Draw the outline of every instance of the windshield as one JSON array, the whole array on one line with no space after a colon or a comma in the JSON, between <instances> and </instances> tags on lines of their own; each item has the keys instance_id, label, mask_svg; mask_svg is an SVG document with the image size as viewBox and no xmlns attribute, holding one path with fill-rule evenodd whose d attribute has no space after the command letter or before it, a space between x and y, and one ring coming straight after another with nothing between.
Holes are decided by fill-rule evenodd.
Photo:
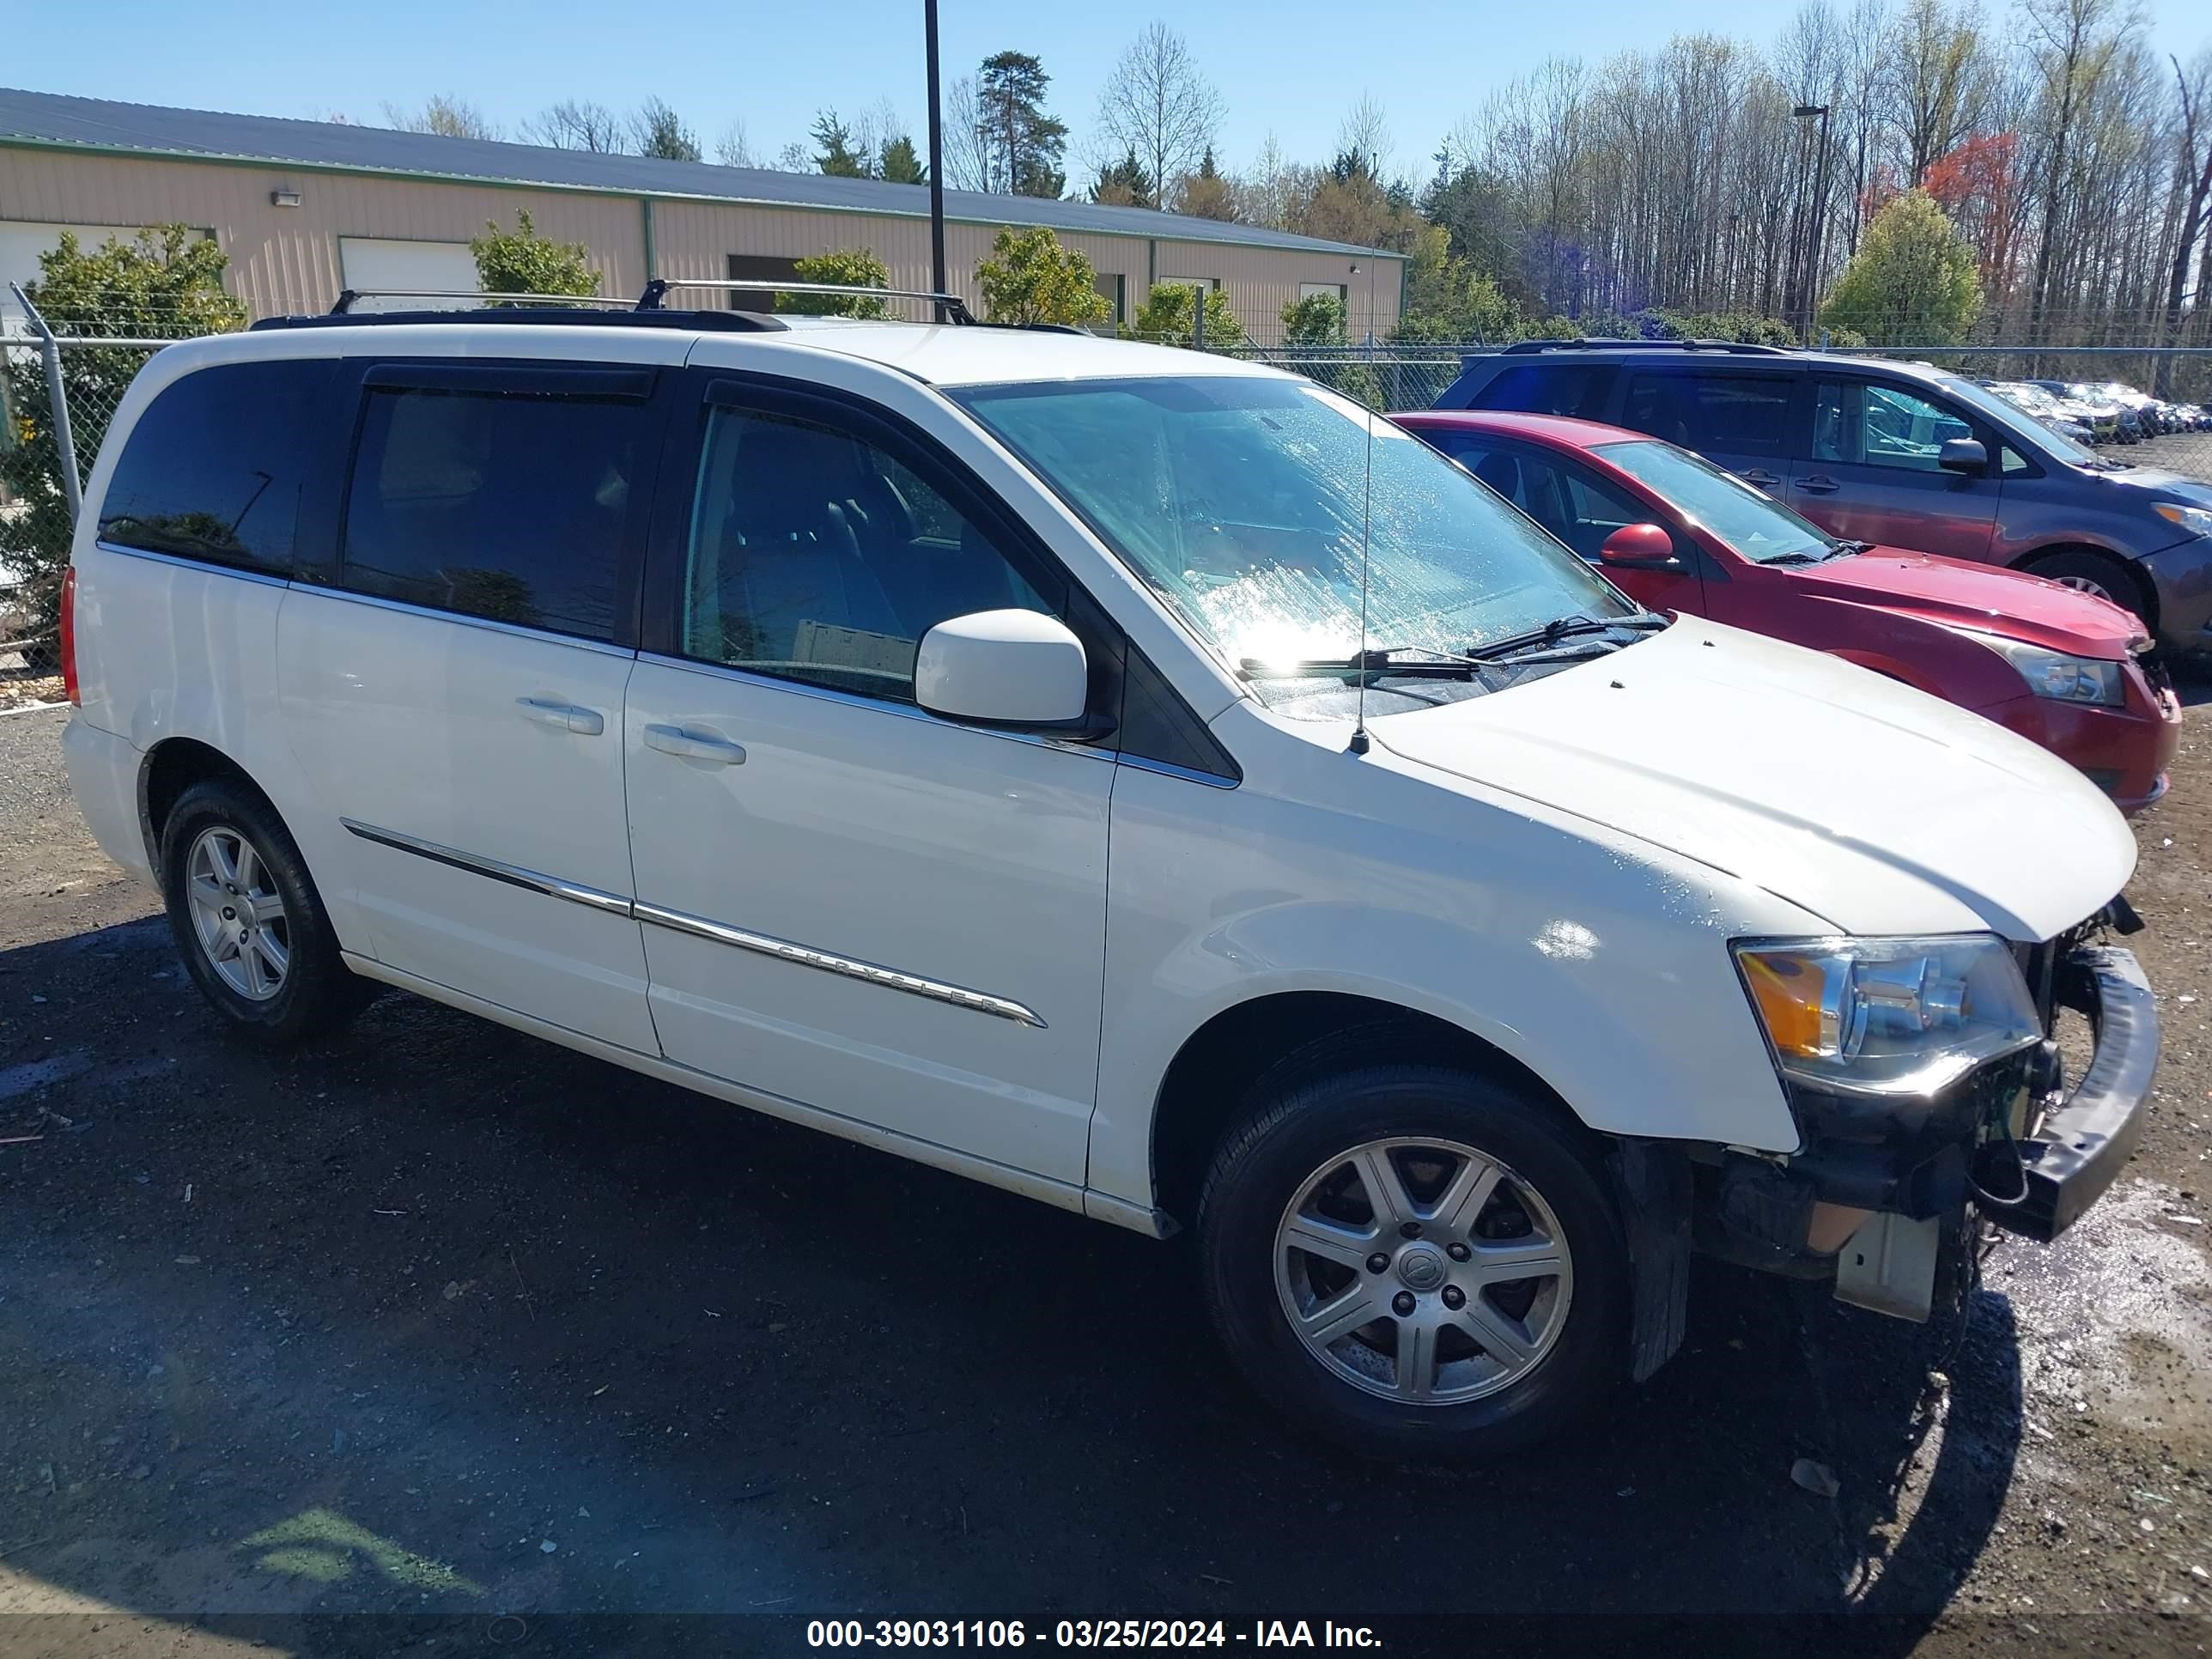
<instances>
[{"instance_id":1,"label":"windshield","mask_svg":"<svg viewBox=\"0 0 2212 1659\"><path fill-rule=\"evenodd\" d=\"M951 394L1013 450L1230 664L1347 659L1364 649L1463 653L1573 616L1603 621L1638 614L1635 605L1528 520L1415 437L1310 383L1271 377L1211 375L979 386ZM1362 531L1371 495L1365 634L1362 635Z\"/></svg>"},{"instance_id":2,"label":"windshield","mask_svg":"<svg viewBox=\"0 0 2212 1659\"><path fill-rule=\"evenodd\" d=\"M2021 446L2039 451L2043 455L2072 465L2100 461L2092 452L2032 417L2021 419L2027 411L1996 394L1962 378L1946 376L1941 380L1943 391L1996 421L2006 435Z\"/></svg>"},{"instance_id":3,"label":"windshield","mask_svg":"<svg viewBox=\"0 0 2212 1659\"><path fill-rule=\"evenodd\" d=\"M1760 563L1802 562L1827 558L1839 550L1839 544L1810 522L1734 477L1684 450L1653 440L1601 445L1592 452L1644 483L1687 516L1699 522L1743 556Z\"/></svg>"}]
</instances>

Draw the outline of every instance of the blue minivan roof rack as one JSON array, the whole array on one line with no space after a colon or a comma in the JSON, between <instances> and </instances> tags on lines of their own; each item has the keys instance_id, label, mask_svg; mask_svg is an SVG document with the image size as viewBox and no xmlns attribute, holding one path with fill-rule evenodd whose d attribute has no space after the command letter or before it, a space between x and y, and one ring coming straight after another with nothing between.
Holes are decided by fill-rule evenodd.
<instances>
[{"instance_id":1,"label":"blue minivan roof rack","mask_svg":"<svg viewBox=\"0 0 2212 1659\"><path fill-rule=\"evenodd\" d=\"M1706 338L1673 340L1618 337L1588 337L1584 338L1548 338L1518 341L1503 347L1501 355L1525 355L1559 350L1705 350L1753 356L1790 356L1794 348Z\"/></svg>"}]
</instances>

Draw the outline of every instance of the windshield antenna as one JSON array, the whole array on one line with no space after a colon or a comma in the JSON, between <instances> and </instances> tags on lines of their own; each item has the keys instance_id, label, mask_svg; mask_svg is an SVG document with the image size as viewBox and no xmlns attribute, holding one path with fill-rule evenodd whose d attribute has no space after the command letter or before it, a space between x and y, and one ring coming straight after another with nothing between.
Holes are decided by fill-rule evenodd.
<instances>
[{"instance_id":1,"label":"windshield antenna","mask_svg":"<svg viewBox=\"0 0 2212 1659\"><path fill-rule=\"evenodd\" d=\"M1369 752L1370 740L1364 720L1364 698L1368 678L1368 610L1372 495L1373 425L1375 416L1370 409L1364 411L1366 440L1361 545L1360 635L1358 655L1358 676L1355 728L1347 749L1351 754L1362 757Z\"/></svg>"}]
</instances>

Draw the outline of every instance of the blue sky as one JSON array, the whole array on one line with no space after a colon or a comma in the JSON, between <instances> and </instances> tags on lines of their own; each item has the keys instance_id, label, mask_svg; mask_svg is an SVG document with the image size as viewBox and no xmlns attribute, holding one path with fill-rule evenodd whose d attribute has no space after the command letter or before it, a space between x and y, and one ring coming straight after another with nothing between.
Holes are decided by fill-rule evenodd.
<instances>
[{"instance_id":1,"label":"blue sky","mask_svg":"<svg viewBox=\"0 0 2212 1659\"><path fill-rule=\"evenodd\" d=\"M804 134L821 105L854 112L887 96L920 136L924 94L921 0L840 0L835 4L699 4L691 0L542 0L538 5L384 0L373 6L257 3L257 0L91 0L100 27L89 35L83 9L31 8L9 21L0 81L41 90L276 115L378 121L385 100L409 106L437 91L459 92L508 128L561 97L589 98L622 110L657 92L678 107L709 143L732 118L743 118L753 151L769 156ZM1272 130L1291 156L1318 160L1333 140L1346 107L1369 92L1389 112L1398 167L1422 173L1439 139L1493 87L1552 54L1598 58L1692 28L1765 41L1788 15L1787 0L1708 0L1678 7L1614 0L1506 8L1477 0L1400 0L1373 7L1296 0L1212 5L1166 9L1226 98L1225 161L1241 167ZM939 0L946 80L1006 47L1036 53L1054 78L1051 103L1085 154L1100 85L1114 58L1146 21L1142 14L1099 6L994 6ZM2201 0L2148 0L2151 43L2186 58L2212 37ZM2008 5L1991 0L1992 17L2009 21Z\"/></svg>"}]
</instances>

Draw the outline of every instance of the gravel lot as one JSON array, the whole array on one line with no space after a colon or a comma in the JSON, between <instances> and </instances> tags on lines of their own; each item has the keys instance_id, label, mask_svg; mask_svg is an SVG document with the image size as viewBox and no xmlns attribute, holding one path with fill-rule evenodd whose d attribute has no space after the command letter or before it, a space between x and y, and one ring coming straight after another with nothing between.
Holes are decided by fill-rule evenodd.
<instances>
[{"instance_id":1,"label":"gravel lot","mask_svg":"<svg viewBox=\"0 0 2212 1659\"><path fill-rule=\"evenodd\" d=\"M87 839L58 775L59 712L0 716L0 1647L44 1654L211 1655L261 1641L291 1652L802 1650L806 1615L1066 1618L1451 1616L1396 1644L1444 1651L1652 1640L1642 1618L1674 1615L1684 1650L1779 1645L1776 1616L1833 1615L1824 1641L1887 1652L2199 1652L2212 1632L2212 1277L2206 1243L2212 1097L2212 678L2202 678L2172 794L2140 823L2139 950L2161 995L2167 1040L2154 1118L2123 1183L2056 1249L2001 1249L1961 1334L1898 1325L1775 1279L1701 1269L1686 1352L1583 1438L1483 1474L1352 1464L1301 1443L1247 1401L1200 1328L1184 1252L682 1093L410 998L391 996L334 1046L271 1060L222 1042L178 967L150 894L124 881ZM1832 1500L1792 1484L1801 1457L1834 1472Z\"/></svg>"}]
</instances>

